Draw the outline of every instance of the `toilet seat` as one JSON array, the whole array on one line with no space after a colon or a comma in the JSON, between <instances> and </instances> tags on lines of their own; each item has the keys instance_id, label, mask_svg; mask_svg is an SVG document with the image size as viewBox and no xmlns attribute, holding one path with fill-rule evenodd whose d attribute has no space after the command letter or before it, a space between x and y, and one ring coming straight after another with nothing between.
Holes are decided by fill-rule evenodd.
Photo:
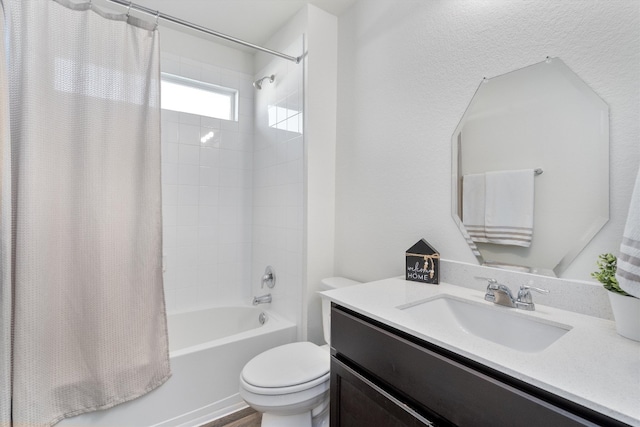
<instances>
[{"instance_id":1,"label":"toilet seat","mask_svg":"<svg viewBox=\"0 0 640 427\"><path fill-rule=\"evenodd\" d=\"M330 356L328 351L310 342L297 342L273 348L258 355L248 362L242 372L240 380L243 388L249 392L264 395L283 395L307 390L329 381Z\"/></svg>"},{"instance_id":2,"label":"toilet seat","mask_svg":"<svg viewBox=\"0 0 640 427\"><path fill-rule=\"evenodd\" d=\"M248 383L241 376L241 386L247 391L255 394L268 395L284 395L304 391L325 383L329 381L330 375L328 372L327 374L310 382L286 387L260 387L254 386Z\"/></svg>"}]
</instances>

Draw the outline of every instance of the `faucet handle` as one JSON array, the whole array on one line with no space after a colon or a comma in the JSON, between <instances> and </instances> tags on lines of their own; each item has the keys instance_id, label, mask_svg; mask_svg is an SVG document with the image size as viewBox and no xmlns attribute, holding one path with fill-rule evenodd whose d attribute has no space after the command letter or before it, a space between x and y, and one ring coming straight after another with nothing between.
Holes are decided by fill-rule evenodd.
<instances>
[{"instance_id":1,"label":"faucet handle","mask_svg":"<svg viewBox=\"0 0 640 427\"><path fill-rule=\"evenodd\" d=\"M550 293L550 291L546 289L534 287L529 285L521 285L519 290L517 299L516 303L517 307L523 309L531 311L535 310L535 306L530 292L530 289L539 293L546 294Z\"/></svg>"},{"instance_id":2,"label":"faucet handle","mask_svg":"<svg viewBox=\"0 0 640 427\"><path fill-rule=\"evenodd\" d=\"M480 277L476 276L477 279L487 280L488 283L487 286L484 298L487 301L494 302L496 301L496 297L493 291L499 289L499 285L497 280L492 278Z\"/></svg>"},{"instance_id":3,"label":"faucet handle","mask_svg":"<svg viewBox=\"0 0 640 427\"><path fill-rule=\"evenodd\" d=\"M271 289L275 286L276 278L275 271L272 266L268 265L265 270L264 274L261 279L261 289L264 288L264 285L267 284L267 287Z\"/></svg>"},{"instance_id":4,"label":"faucet handle","mask_svg":"<svg viewBox=\"0 0 640 427\"><path fill-rule=\"evenodd\" d=\"M529 285L521 285L520 288L518 295L518 299L525 298L530 298L528 299L530 300L526 302L531 302L531 293L528 291L532 290L535 291L539 293L546 294L550 293L550 291L546 289L534 287Z\"/></svg>"}]
</instances>

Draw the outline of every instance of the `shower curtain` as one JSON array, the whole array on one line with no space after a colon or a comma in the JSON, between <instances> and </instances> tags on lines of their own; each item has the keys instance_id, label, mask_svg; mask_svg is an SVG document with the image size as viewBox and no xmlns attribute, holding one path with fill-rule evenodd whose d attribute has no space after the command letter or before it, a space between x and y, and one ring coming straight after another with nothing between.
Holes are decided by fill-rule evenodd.
<instances>
[{"instance_id":1,"label":"shower curtain","mask_svg":"<svg viewBox=\"0 0 640 427\"><path fill-rule=\"evenodd\" d=\"M158 35L154 24L121 14L108 14L87 3L78 4L67 0L1 0L4 12L2 46L0 114L0 216L0 427L48 426L73 415L109 407L139 397L164 383L170 377L161 263L161 227L159 65Z\"/></svg>"},{"instance_id":2,"label":"shower curtain","mask_svg":"<svg viewBox=\"0 0 640 427\"><path fill-rule=\"evenodd\" d=\"M0 426L5 427L10 419L11 359L11 292L12 288L10 285L11 271L10 267L11 239L3 237L11 232L11 210L10 200L5 201L5 195L11 195L10 164L10 147L8 83L7 85L5 50L5 38L0 36ZM0 0L0 34L4 34L5 25L4 20L5 16L2 2Z\"/></svg>"}]
</instances>

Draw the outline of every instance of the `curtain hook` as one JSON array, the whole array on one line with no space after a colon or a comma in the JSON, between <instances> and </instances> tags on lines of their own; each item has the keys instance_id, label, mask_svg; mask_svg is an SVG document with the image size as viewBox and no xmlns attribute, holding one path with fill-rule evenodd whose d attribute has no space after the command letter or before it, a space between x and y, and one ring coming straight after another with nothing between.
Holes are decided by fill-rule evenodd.
<instances>
[{"instance_id":1,"label":"curtain hook","mask_svg":"<svg viewBox=\"0 0 640 427\"><path fill-rule=\"evenodd\" d=\"M158 9L156 12L156 21L154 30L158 28L159 23L160 13Z\"/></svg>"},{"instance_id":2,"label":"curtain hook","mask_svg":"<svg viewBox=\"0 0 640 427\"><path fill-rule=\"evenodd\" d=\"M128 18L130 17L130 13L132 5L132 3L130 0L127 10L126 17Z\"/></svg>"}]
</instances>

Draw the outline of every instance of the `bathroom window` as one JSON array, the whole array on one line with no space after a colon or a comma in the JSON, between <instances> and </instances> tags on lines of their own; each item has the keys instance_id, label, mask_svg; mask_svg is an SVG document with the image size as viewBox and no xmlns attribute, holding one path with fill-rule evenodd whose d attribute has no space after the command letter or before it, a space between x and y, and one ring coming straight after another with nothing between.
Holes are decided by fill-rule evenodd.
<instances>
[{"instance_id":1,"label":"bathroom window","mask_svg":"<svg viewBox=\"0 0 640 427\"><path fill-rule=\"evenodd\" d=\"M297 110L272 105L268 105L268 126L274 128L288 131L302 134L302 112Z\"/></svg>"},{"instance_id":2,"label":"bathroom window","mask_svg":"<svg viewBox=\"0 0 640 427\"><path fill-rule=\"evenodd\" d=\"M161 108L165 109L221 119L237 121L237 101L238 91L220 86L182 77L166 73L161 73Z\"/></svg>"}]
</instances>

